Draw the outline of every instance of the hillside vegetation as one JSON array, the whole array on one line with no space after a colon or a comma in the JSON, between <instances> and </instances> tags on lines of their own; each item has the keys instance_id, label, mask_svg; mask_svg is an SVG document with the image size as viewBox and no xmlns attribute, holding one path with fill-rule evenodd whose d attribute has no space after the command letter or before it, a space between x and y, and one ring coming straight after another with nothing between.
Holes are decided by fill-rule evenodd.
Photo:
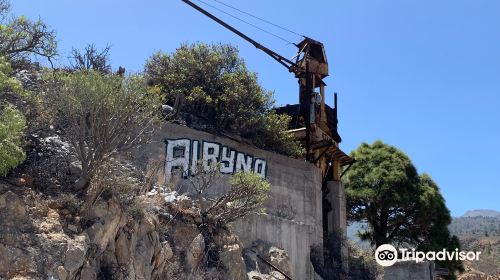
<instances>
[{"instance_id":1,"label":"hillside vegetation","mask_svg":"<svg viewBox=\"0 0 500 280\"><path fill-rule=\"evenodd\" d=\"M452 222L449 227L451 231L455 234L463 236L471 235L476 236L500 236L500 218L478 216L476 217L464 217L454 218Z\"/></svg>"},{"instance_id":2,"label":"hillside vegetation","mask_svg":"<svg viewBox=\"0 0 500 280\"><path fill-rule=\"evenodd\" d=\"M11 15L9 1L0 0L0 279L56 279L65 280L88 279L248 279L247 273L266 279L277 272L274 267L291 274L290 262L286 253L275 245L257 241L244 248L238 237L231 233L229 223L260 212L269 195L270 185L266 180L251 172L237 173L230 178L223 177L216 162L209 171L200 169L190 177L191 189L184 194L178 194L173 183L152 179L155 175L137 166L133 152L146 144L164 121L181 121L162 114L163 100L169 92L161 91L160 86L148 83L144 73L129 74L121 67L114 73L108 59L108 47L101 51L90 45L82 51L74 49L72 59L57 69L33 62L34 55L52 66L58 57L55 33L42 20L32 21L22 16ZM243 137L241 122L250 120L234 120L240 111L254 112L251 126L258 132L262 147L278 152L286 152L280 144L286 143L287 118L273 118L271 96L258 85L255 74L239 66L237 73L224 77L234 95L225 100L222 89L216 87L215 92L222 95L215 104L209 102L210 94L205 95L205 108L216 118L227 120L230 131ZM247 85L261 93L253 103L237 89ZM208 199L203 193L226 186L226 191ZM227 116L215 111L214 106L231 107ZM197 90L177 85L177 90L186 94ZM264 257L272 266L257 259L256 254ZM167 76L176 69L159 72ZM223 52L218 59L227 60ZM233 51L235 61L241 61Z\"/></svg>"},{"instance_id":3,"label":"hillside vegetation","mask_svg":"<svg viewBox=\"0 0 500 280\"><path fill-rule=\"evenodd\" d=\"M480 279L478 275L483 275L490 280L500 279L500 218L481 216L473 215L475 213L479 213L479 211L469 211L467 215L471 215L474 217L464 217L454 218L449 227L451 232L459 237L463 250L468 251L478 251L482 252L479 261L465 263L466 271L465 275L475 275L476 278L458 278L461 279ZM481 211L482 214L489 213L494 213L494 211Z\"/></svg>"}]
</instances>

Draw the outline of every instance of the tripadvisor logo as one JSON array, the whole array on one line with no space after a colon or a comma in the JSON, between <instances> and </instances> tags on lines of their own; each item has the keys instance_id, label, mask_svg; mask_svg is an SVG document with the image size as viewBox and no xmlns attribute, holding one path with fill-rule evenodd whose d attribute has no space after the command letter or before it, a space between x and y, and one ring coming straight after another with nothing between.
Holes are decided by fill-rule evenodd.
<instances>
[{"instance_id":1,"label":"tripadvisor logo","mask_svg":"<svg viewBox=\"0 0 500 280\"><path fill-rule=\"evenodd\" d=\"M467 252L456 249L453 251L449 251L445 249L438 251L431 251L427 252L417 251L414 249L399 248L399 251L393 246L389 244L385 244L378 247L375 252L375 259L378 264L382 266L387 267L394 265L398 261L414 261L417 263L425 261L444 261L446 260L475 261L479 260L481 252L477 251L475 252L471 251Z\"/></svg>"},{"instance_id":2,"label":"tripadvisor logo","mask_svg":"<svg viewBox=\"0 0 500 280\"><path fill-rule=\"evenodd\" d=\"M378 247L375 252L375 256L376 262L380 265L385 267L392 266L397 260L397 253L398 255L396 248L389 244L385 244Z\"/></svg>"}]
</instances>

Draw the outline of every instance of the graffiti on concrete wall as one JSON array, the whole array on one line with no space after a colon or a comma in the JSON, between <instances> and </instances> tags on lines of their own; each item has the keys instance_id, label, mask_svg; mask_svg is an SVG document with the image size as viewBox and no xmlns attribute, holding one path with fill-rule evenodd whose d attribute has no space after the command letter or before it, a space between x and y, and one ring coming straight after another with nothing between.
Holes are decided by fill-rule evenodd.
<instances>
[{"instance_id":1,"label":"graffiti on concrete wall","mask_svg":"<svg viewBox=\"0 0 500 280\"><path fill-rule=\"evenodd\" d=\"M208 170L211 165L216 162L220 162L220 171L224 174L233 174L240 171L249 172L253 172L264 178L267 176L267 164L266 160L259 158L220 144L215 142L193 140L185 138L179 139L165 139L166 147L166 153L165 172L168 178L174 170L180 170L183 174L186 177L197 173L198 163L200 160L204 169Z\"/></svg>"}]
</instances>

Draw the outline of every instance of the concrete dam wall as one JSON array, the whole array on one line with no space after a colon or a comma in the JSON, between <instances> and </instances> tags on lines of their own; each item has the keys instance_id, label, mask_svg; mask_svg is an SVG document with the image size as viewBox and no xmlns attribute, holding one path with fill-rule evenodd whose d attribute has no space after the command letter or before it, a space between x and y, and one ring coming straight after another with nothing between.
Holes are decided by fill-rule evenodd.
<instances>
[{"instance_id":1,"label":"concrete dam wall","mask_svg":"<svg viewBox=\"0 0 500 280\"><path fill-rule=\"evenodd\" d=\"M182 177L193 174L196 163L201 159L206 165L213 161L221 162L221 172L228 175L241 170L254 172L267 179L272 186L269 199L265 206L266 214L249 216L230 225L234 232L239 235L245 247L249 247L253 241L258 240L268 241L286 250L289 255L292 265L293 279L314 279L314 271L310 262L310 246L323 244L322 200L321 188L322 179L320 170L312 164L302 160L294 159L271 152L265 151L240 141L174 124L166 123L155 137L137 156L137 161L145 168L153 162L160 162L164 164L158 177L160 181L168 181L175 180L175 172L182 169ZM179 193L189 192L189 188L181 178L175 183ZM211 195L216 195L224 192L228 185L224 182L220 188L212 190Z\"/></svg>"}]
</instances>

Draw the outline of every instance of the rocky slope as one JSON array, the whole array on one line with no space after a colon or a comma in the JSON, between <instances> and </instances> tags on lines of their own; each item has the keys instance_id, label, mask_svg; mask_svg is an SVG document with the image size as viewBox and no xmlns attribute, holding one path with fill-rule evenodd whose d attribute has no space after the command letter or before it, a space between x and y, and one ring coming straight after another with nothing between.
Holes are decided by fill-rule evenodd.
<instances>
[{"instance_id":1,"label":"rocky slope","mask_svg":"<svg viewBox=\"0 0 500 280\"><path fill-rule=\"evenodd\" d=\"M460 274L457 279L460 280L499 280L500 278L500 274L494 275L489 275L483 272L476 270L472 267L471 268L470 263L466 263L465 265L465 269L464 273Z\"/></svg>"},{"instance_id":2,"label":"rocky slope","mask_svg":"<svg viewBox=\"0 0 500 280\"><path fill-rule=\"evenodd\" d=\"M218 249L218 263L209 267L205 263L206 245L196 222L197 217L191 200L184 196L177 196L175 202L167 203L162 197L145 195L138 198L136 209L126 209L114 194L103 195L87 213L84 219L81 203L78 198L70 194L46 195L26 185L30 182L26 178L18 181L18 187L5 182L0 183L0 257L0 279L207 279L272 279L286 279L281 274L262 261L263 258L290 274L288 258L284 251L263 242L256 242L253 248L243 248L237 237L223 228L212 238Z\"/></svg>"},{"instance_id":3,"label":"rocky slope","mask_svg":"<svg viewBox=\"0 0 500 280\"><path fill-rule=\"evenodd\" d=\"M449 228L451 232L459 237L463 250L468 251L479 251L482 253L478 261L470 262L465 262L466 271L458 278L462 280L500 280L500 218L493 217L495 211L476 210L470 211L464 217L454 218L452 223Z\"/></svg>"},{"instance_id":4,"label":"rocky slope","mask_svg":"<svg viewBox=\"0 0 500 280\"><path fill-rule=\"evenodd\" d=\"M225 227L215 227L208 238L203 228L197 207L189 197L172 192L167 195L147 193L142 190L109 189L98 195L96 202L84 203L85 195L71 190L71 184L79 177L80 165L69 145L52 126L47 127L43 112L36 110L37 106L14 94L4 94L1 101L7 101L17 106L29 119L25 147L27 158L23 164L11 172L8 177L0 177L0 279L58 279L62 280L119 279L265 279L286 279L274 266L286 274L291 274L290 262L285 251L263 241L257 241L249 248L244 248L238 238ZM22 71L16 74L25 88L37 92L38 77L36 69L32 71Z\"/></svg>"}]
</instances>

